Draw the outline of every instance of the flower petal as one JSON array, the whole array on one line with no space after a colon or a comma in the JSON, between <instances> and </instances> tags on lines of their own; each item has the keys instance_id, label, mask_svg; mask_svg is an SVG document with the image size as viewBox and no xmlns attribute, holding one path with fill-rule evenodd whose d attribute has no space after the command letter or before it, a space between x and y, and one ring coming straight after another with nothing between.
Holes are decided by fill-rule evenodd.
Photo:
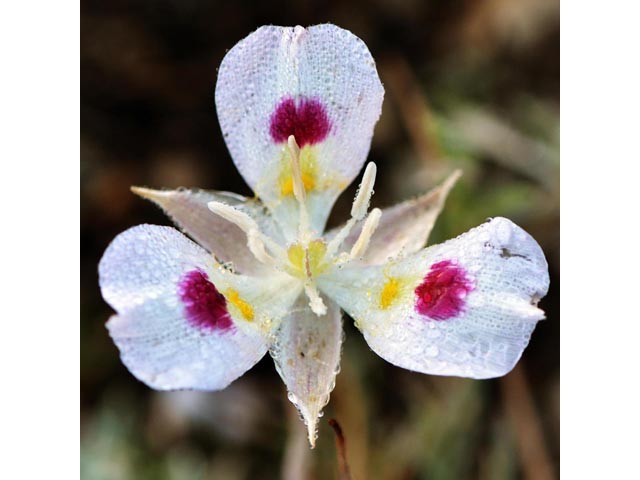
<instances>
[{"instance_id":1,"label":"flower petal","mask_svg":"<svg viewBox=\"0 0 640 480\"><path fill-rule=\"evenodd\" d=\"M298 223L298 206L294 197L289 158L286 144L288 135L294 135L301 149L300 159L303 182L307 191L306 200L311 219L311 225L320 235L334 201L359 172L368 154L374 126L380 114L384 91L370 53L362 41L348 31L329 24L306 27L263 26L241 41L228 52L220 66L216 90L216 106L222 130L235 164L247 182L273 212L288 238L295 236Z\"/></svg>"},{"instance_id":2,"label":"flower petal","mask_svg":"<svg viewBox=\"0 0 640 480\"><path fill-rule=\"evenodd\" d=\"M328 311L325 316L319 317L310 310L306 297L301 296L291 313L281 324L276 334L276 340L270 351L279 373L288 389L290 401L298 408L308 428L308 437L311 447L315 446L317 423L323 408L329 400L329 396L335 385L335 378L339 369L342 338L342 316L339 307L332 301L325 299Z\"/></svg>"},{"instance_id":3,"label":"flower petal","mask_svg":"<svg viewBox=\"0 0 640 480\"><path fill-rule=\"evenodd\" d=\"M210 211L206 204L213 201L230 205L250 215L258 224L263 232L277 241L282 241L281 233L259 200L247 198L233 193L201 190L156 190L138 187L132 187L133 192L155 203L187 234L212 253L222 262L232 262L234 269L245 274L263 274L268 267L257 261L248 248L246 234L237 226Z\"/></svg>"},{"instance_id":4,"label":"flower petal","mask_svg":"<svg viewBox=\"0 0 640 480\"><path fill-rule=\"evenodd\" d=\"M480 378L489 378L508 374L520 357L538 320L544 319L544 313L535 305L547 292L549 283L548 266L539 245L521 228L504 218L495 218L453 240L423 250L409 257L379 266L346 266L318 280L320 289L333 299L354 318L371 348L382 357L397 366L425 373Z\"/></svg>"},{"instance_id":5,"label":"flower petal","mask_svg":"<svg viewBox=\"0 0 640 480\"><path fill-rule=\"evenodd\" d=\"M151 387L164 390L185 388L215 390L223 388L255 364L266 353L271 333L277 326L301 290L289 279L279 273L268 279L256 279L230 273L216 263L211 255L173 228L148 225L141 225L130 229L117 236L109 246L99 264L100 285L104 299L119 313L109 320L107 327L120 351L123 362L136 377Z\"/></svg>"},{"instance_id":6,"label":"flower petal","mask_svg":"<svg viewBox=\"0 0 640 480\"><path fill-rule=\"evenodd\" d=\"M442 184L423 195L382 210L382 214L377 228L371 239L364 255L360 262L364 264L381 264L387 262L389 259L414 253L424 247L437 218L441 211L450 190L461 175L461 170L456 170ZM361 223L356 226L345 240L342 247L342 251L349 251L357 240L361 232L363 224ZM338 227L327 233L329 239L336 235L342 227Z\"/></svg>"}]
</instances>

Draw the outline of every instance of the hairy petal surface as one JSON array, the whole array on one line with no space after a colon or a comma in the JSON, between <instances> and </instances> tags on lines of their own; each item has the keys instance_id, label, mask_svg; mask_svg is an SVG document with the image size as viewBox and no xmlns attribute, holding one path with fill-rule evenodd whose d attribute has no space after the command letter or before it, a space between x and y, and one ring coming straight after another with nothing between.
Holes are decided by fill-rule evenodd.
<instances>
[{"instance_id":1,"label":"hairy petal surface","mask_svg":"<svg viewBox=\"0 0 640 480\"><path fill-rule=\"evenodd\" d=\"M230 273L216 263L211 255L173 228L141 224L118 235L109 246L99 264L100 287L104 298L118 312L107 322L107 328L120 351L123 362L134 376L153 388L164 390L185 388L211 390L224 388L257 362L267 350L271 335L301 290L285 276L276 274L265 281Z\"/></svg>"},{"instance_id":2,"label":"hairy petal surface","mask_svg":"<svg viewBox=\"0 0 640 480\"><path fill-rule=\"evenodd\" d=\"M384 91L370 53L364 43L350 32L333 25L325 24L307 28L295 27L263 26L235 45L225 56L219 70L215 99L221 128L235 164L247 182L271 210L289 238L295 236L298 219L298 205L294 197L286 141L289 135L294 135L301 149L300 162L312 228L320 235L331 207L339 194L358 174L368 154L374 126L380 115Z\"/></svg>"},{"instance_id":3,"label":"hairy petal surface","mask_svg":"<svg viewBox=\"0 0 640 480\"><path fill-rule=\"evenodd\" d=\"M538 321L544 318L544 313L535 305L547 293L549 282L548 267L542 251L534 239L518 226L505 218L495 218L453 240L423 250L409 257L378 266L346 266L319 279L320 288L354 318L371 348L386 360L398 366L423 373L480 378L489 378L504 375L511 370L522 354Z\"/></svg>"},{"instance_id":4,"label":"hairy petal surface","mask_svg":"<svg viewBox=\"0 0 640 480\"><path fill-rule=\"evenodd\" d=\"M339 369L342 338L342 315L339 307L328 299L324 300L328 310L326 315L319 317L310 310L307 299L301 296L290 314L281 324L276 334L276 340L270 351L277 369L287 388L291 402L298 408L308 428L308 436L311 446L315 446L317 423L323 408L329 400L329 396L335 385L335 379Z\"/></svg>"},{"instance_id":5,"label":"hairy petal surface","mask_svg":"<svg viewBox=\"0 0 640 480\"><path fill-rule=\"evenodd\" d=\"M264 273L267 269L262 263L258 262L248 248L246 235L239 227L210 211L206 204L213 201L230 205L250 215L258 224L262 231L277 241L282 239L281 234L268 212L259 200L248 198L228 192L209 191L193 189L159 190L137 187L132 187L133 192L157 204L183 231L216 256L219 261L232 263L234 269L241 273L252 274Z\"/></svg>"}]
</instances>

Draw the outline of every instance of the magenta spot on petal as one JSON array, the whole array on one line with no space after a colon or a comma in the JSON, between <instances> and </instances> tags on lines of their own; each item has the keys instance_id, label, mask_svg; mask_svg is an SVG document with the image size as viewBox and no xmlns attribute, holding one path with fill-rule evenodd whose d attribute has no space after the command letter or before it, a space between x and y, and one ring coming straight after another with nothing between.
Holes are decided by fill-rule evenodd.
<instances>
[{"instance_id":1,"label":"magenta spot on petal","mask_svg":"<svg viewBox=\"0 0 640 480\"><path fill-rule=\"evenodd\" d=\"M323 140L328 135L330 128L330 123L325 109L319 100L310 98L301 97L296 100L290 97L285 97L279 103L270 117L270 133L273 140L277 143L286 142L290 135L294 135L299 146L312 145Z\"/></svg>"},{"instance_id":2,"label":"magenta spot on petal","mask_svg":"<svg viewBox=\"0 0 640 480\"><path fill-rule=\"evenodd\" d=\"M420 314L425 315L435 320L446 320L457 316L463 310L466 295L473 290L473 286L464 269L452 261L444 260L433 265L421 284L415 289L416 299L415 310Z\"/></svg>"},{"instance_id":3,"label":"magenta spot on petal","mask_svg":"<svg viewBox=\"0 0 640 480\"><path fill-rule=\"evenodd\" d=\"M205 272L198 268L183 275L178 283L178 293L182 302L185 306L185 312L187 319L191 325L203 330L214 330L227 331L234 327L227 309L225 297L218 291Z\"/></svg>"}]
</instances>

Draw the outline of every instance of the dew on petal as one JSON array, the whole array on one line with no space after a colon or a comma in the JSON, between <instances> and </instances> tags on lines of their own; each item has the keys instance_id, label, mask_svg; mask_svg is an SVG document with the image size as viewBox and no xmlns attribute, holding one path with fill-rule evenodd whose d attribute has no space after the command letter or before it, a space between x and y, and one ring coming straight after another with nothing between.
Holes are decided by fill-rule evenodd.
<instances>
[{"instance_id":1,"label":"dew on petal","mask_svg":"<svg viewBox=\"0 0 640 480\"><path fill-rule=\"evenodd\" d=\"M463 311L467 294L473 290L473 286L464 269L451 260L445 260L434 264L419 286L415 290L416 299L415 310L419 313L427 316L431 319L441 321L456 317Z\"/></svg>"},{"instance_id":2,"label":"dew on petal","mask_svg":"<svg viewBox=\"0 0 640 480\"><path fill-rule=\"evenodd\" d=\"M188 272L182 276L178 284L178 294L185 308L185 316L191 325L202 330L215 331L227 331L233 328L233 323L227 308L226 298L220 293L204 271L197 269Z\"/></svg>"},{"instance_id":3,"label":"dew on petal","mask_svg":"<svg viewBox=\"0 0 640 480\"><path fill-rule=\"evenodd\" d=\"M434 345L427 347L424 353L425 353L426 356L431 357L435 357L439 354L439 350L438 346Z\"/></svg>"}]
</instances>

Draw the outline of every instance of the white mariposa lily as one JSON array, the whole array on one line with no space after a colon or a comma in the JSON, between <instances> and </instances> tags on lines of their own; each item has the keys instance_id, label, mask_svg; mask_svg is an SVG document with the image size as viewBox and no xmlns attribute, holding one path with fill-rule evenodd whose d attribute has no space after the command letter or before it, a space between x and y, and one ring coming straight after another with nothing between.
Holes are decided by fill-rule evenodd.
<instances>
[{"instance_id":1,"label":"white mariposa lily","mask_svg":"<svg viewBox=\"0 0 640 480\"><path fill-rule=\"evenodd\" d=\"M216 105L223 134L236 165L257 196L255 200L224 192L132 188L134 192L157 203L201 247L171 227L137 225L114 238L98 266L103 298L118 312L106 324L128 370L152 388L220 390L244 373L269 351L296 407L305 421L311 446L315 443L317 422L334 386L339 367L342 338L342 309L355 320L372 350L391 363L417 372L488 379L508 373L519 359L538 320L545 316L536 303L546 294L549 282L547 263L539 246L527 233L507 219L495 218L449 242L423 249L436 218L459 173L455 172L439 187L425 195L384 210L368 210L376 174L375 164L368 163L347 224L322 236L334 200L357 175L367 157L374 126L380 114L384 91L366 44L352 34L331 24L307 28L266 26L258 29L230 50L221 64L216 89Z\"/></svg>"}]
</instances>

